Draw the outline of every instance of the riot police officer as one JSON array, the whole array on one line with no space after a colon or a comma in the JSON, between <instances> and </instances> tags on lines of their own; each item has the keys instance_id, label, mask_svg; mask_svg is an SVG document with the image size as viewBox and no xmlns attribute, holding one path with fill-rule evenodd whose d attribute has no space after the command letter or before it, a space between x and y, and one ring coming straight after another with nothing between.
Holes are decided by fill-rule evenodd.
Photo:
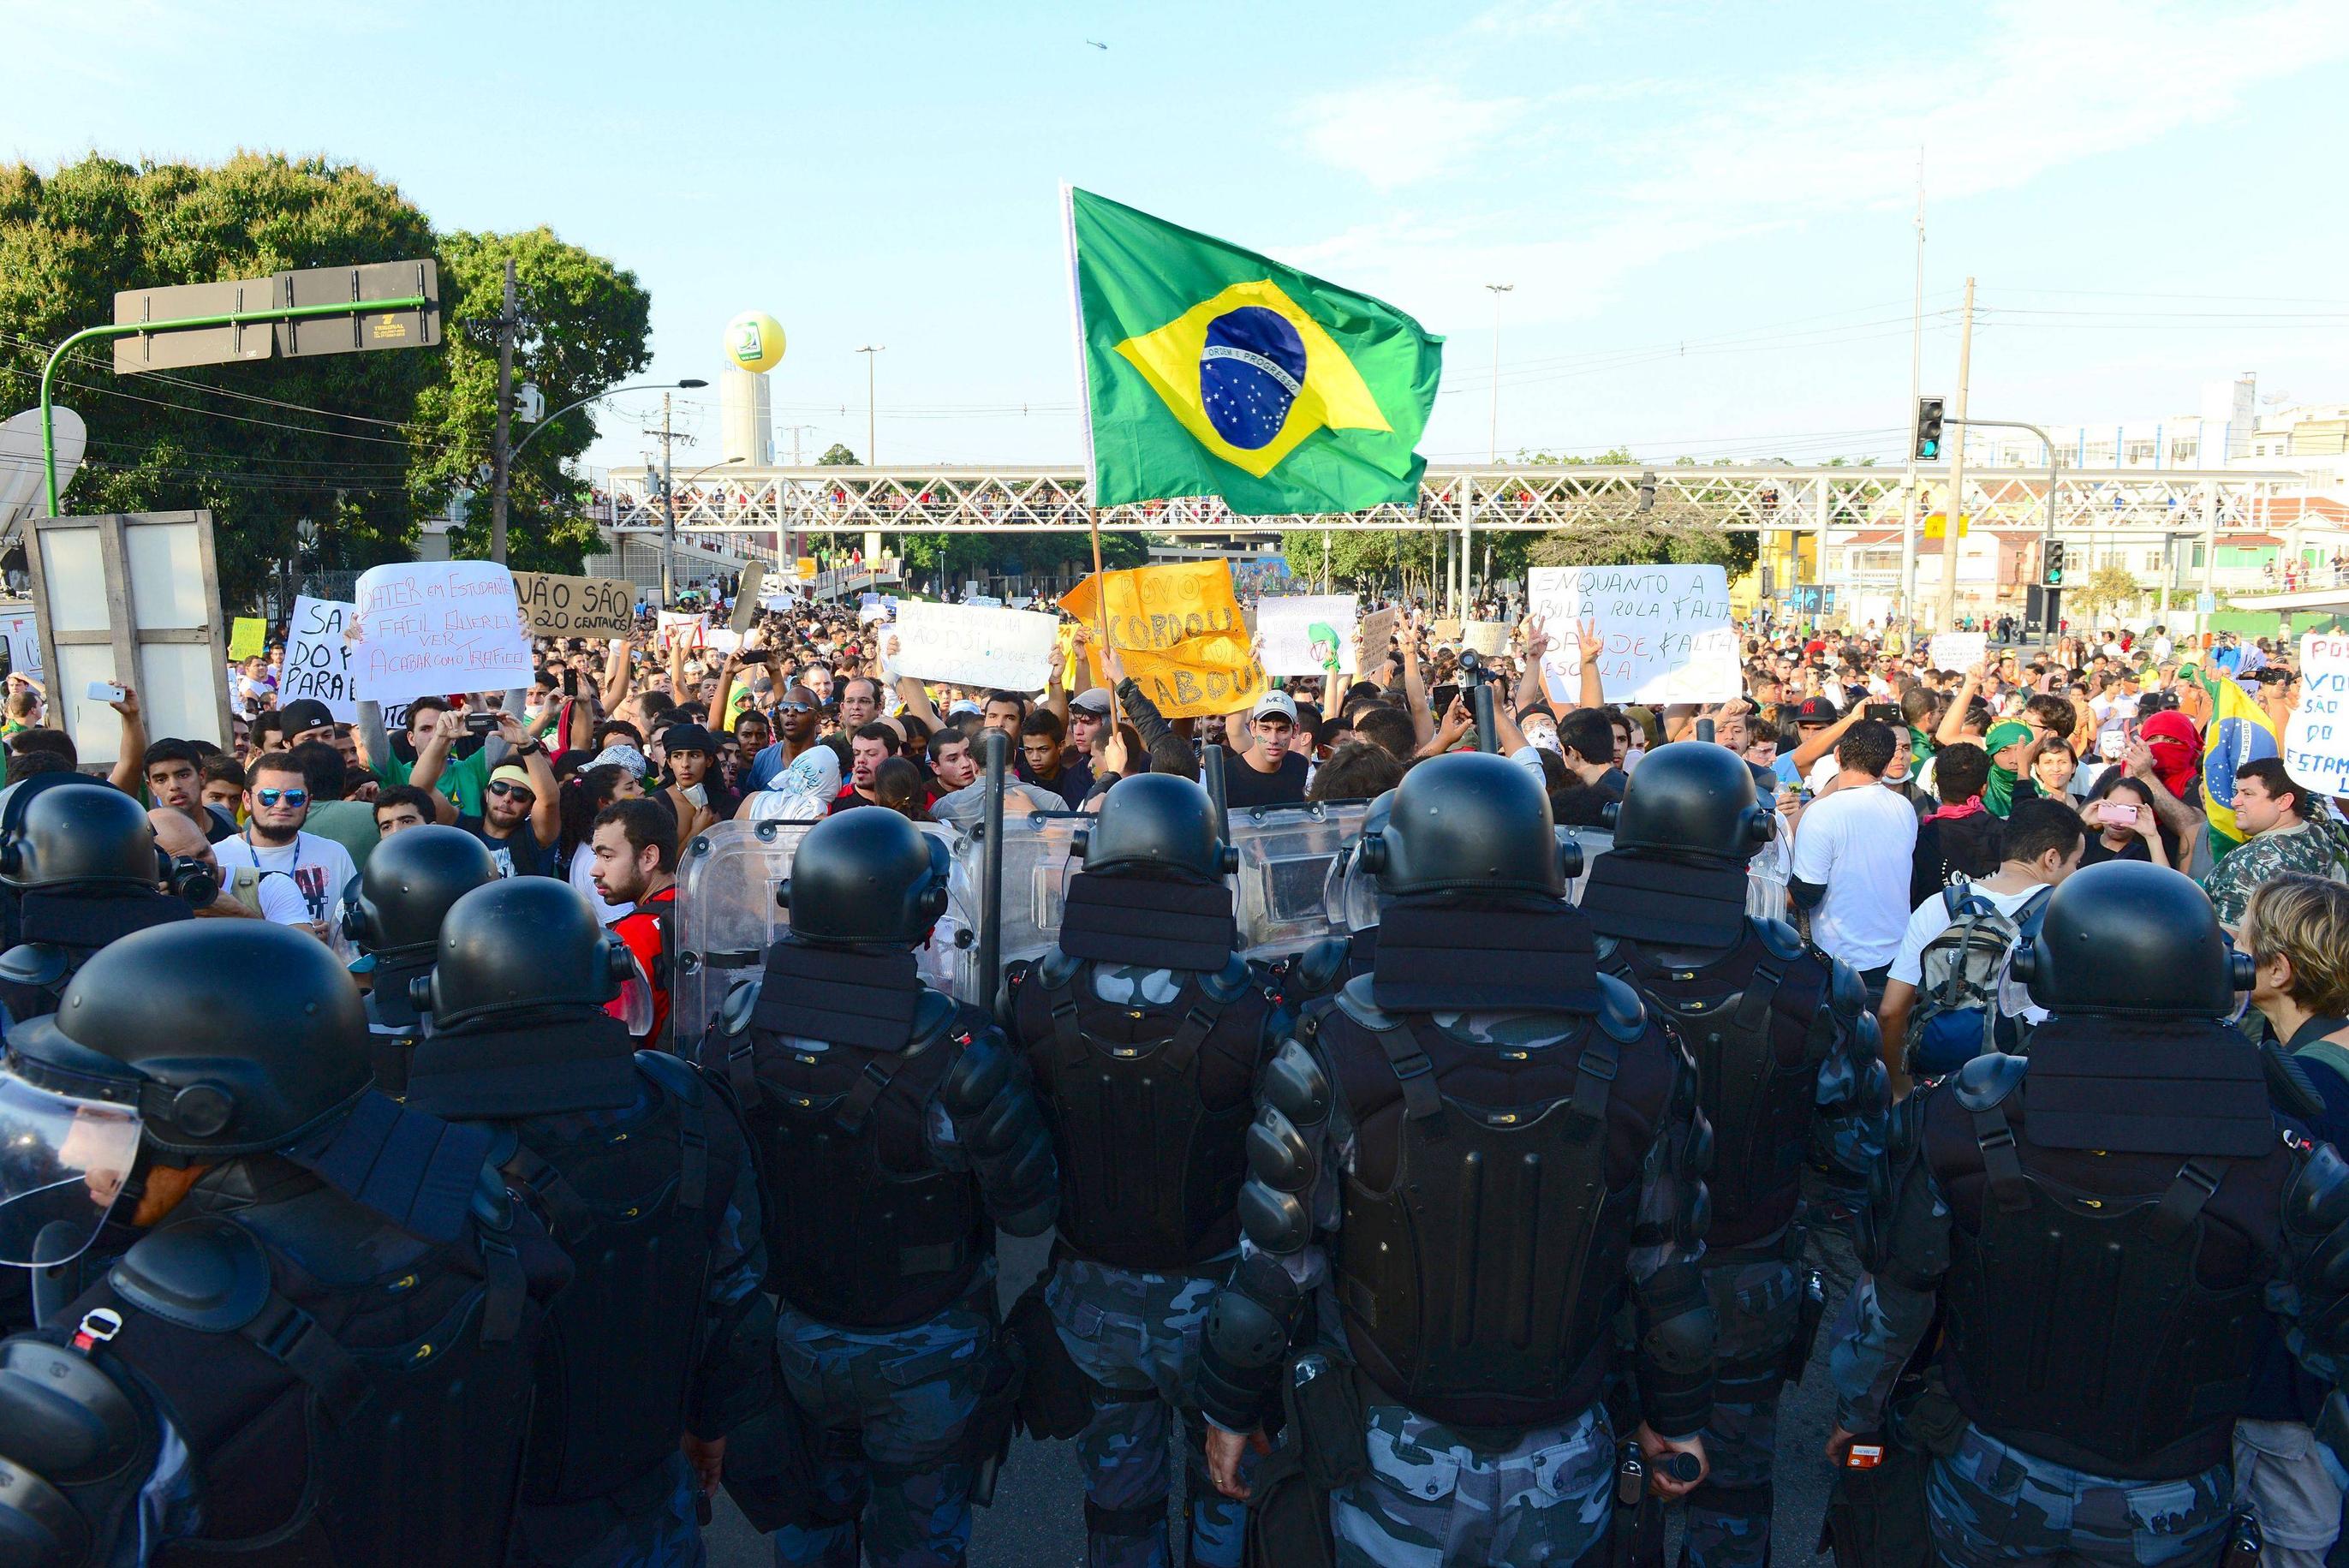
<instances>
[{"instance_id":1,"label":"riot police officer","mask_svg":"<svg viewBox=\"0 0 2349 1568\"><path fill-rule=\"evenodd\" d=\"M209 904L219 891L217 875L192 862L176 864L157 851L151 823L136 799L111 786L71 772L35 776L0 791L0 887L5 887L10 946L0 957L0 1005L13 1020L53 1012L78 968L104 945L136 931L191 917L191 904Z\"/></svg>"},{"instance_id":2,"label":"riot police officer","mask_svg":"<svg viewBox=\"0 0 2349 1568\"><path fill-rule=\"evenodd\" d=\"M1040 959L1008 969L1001 1009L1007 1033L1034 1074L1062 1181L1055 1264L1037 1302L1059 1331L1041 1346L1055 1365L1030 1367L1031 1385L1062 1370L1091 1408L1078 1443L1086 1479L1089 1560L1097 1568L1143 1568L1169 1562L1167 1440L1171 1408L1182 1410L1192 1470L1189 1561L1205 1568L1237 1568L1243 1546L1243 1510L1206 1483L1202 1423L1190 1398L1198 1325L1237 1247L1237 1193L1246 1175L1244 1142L1259 1074L1283 1034L1268 972L1240 956L1233 892L1224 878L1234 863L1205 789L1175 775L1145 773L1113 785L1078 845L1084 870L1069 880L1056 948Z\"/></svg>"},{"instance_id":3,"label":"riot police officer","mask_svg":"<svg viewBox=\"0 0 2349 1568\"><path fill-rule=\"evenodd\" d=\"M369 962L370 988L365 996L378 1088L395 1096L405 1092L410 1056L429 1024L413 995L413 981L430 973L443 917L465 893L499 879L498 868L480 838L456 828L427 824L383 839L345 892L344 932Z\"/></svg>"},{"instance_id":4,"label":"riot police officer","mask_svg":"<svg viewBox=\"0 0 2349 1568\"><path fill-rule=\"evenodd\" d=\"M1333 1532L1340 1563L1576 1562L1607 1537L1619 1457L1601 1392L1619 1372L1636 1378L1645 1421L1636 1436L1669 1496L1702 1476L1702 1429L1710 1415L1713 1327L1700 1273L1707 1132L1695 1109L1695 1074L1621 982L1598 973L1588 924L1562 899L1566 858L1537 780L1513 762L1464 753L1421 763L1398 788L1386 828L1356 849L1387 896L1373 974L1310 1006L1267 1072L1240 1202L1246 1255L1211 1307L1203 1338L1201 1388L1216 1484L1237 1493L1237 1461L1277 1385L1302 1437L1302 1469L1330 1491L1325 1523L1307 1510L1303 1524ZM1309 1563L1329 1547L1299 1534L1273 1540L1270 1496L1259 1529L1269 1561ZM1325 1286L1320 1319L1338 1325L1334 1344L1286 1360L1291 1346L1309 1343L1307 1292ZM1629 1367L1619 1367L1613 1321L1628 1292L1638 1338Z\"/></svg>"},{"instance_id":5,"label":"riot police officer","mask_svg":"<svg viewBox=\"0 0 2349 1568\"><path fill-rule=\"evenodd\" d=\"M0 1555L59 1567L251 1553L257 1561L409 1568L419 1563L498 1563L507 1546L543 1302L567 1277L567 1264L488 1166L489 1134L450 1126L370 1092L363 1012L350 978L312 935L255 921L181 923L130 935L101 950L69 985L58 1013L11 1029L0 1088L15 1133L0 1161L0 1249L21 1264L30 1244L69 1253L124 1202L149 1232L93 1287L40 1331L0 1346Z\"/></svg>"},{"instance_id":6,"label":"riot police officer","mask_svg":"<svg viewBox=\"0 0 2349 1568\"><path fill-rule=\"evenodd\" d=\"M1325 881L1325 903L1332 920L1342 926L1345 934L1322 938L1299 954L1280 959L1273 965L1281 1004L1293 1012L1307 1003L1372 971L1375 964L1381 903L1377 876L1361 863L1355 849L1362 840L1381 833L1390 819L1395 792L1390 789L1371 800L1354 840L1340 851Z\"/></svg>"},{"instance_id":7,"label":"riot police officer","mask_svg":"<svg viewBox=\"0 0 2349 1568\"><path fill-rule=\"evenodd\" d=\"M1007 1439L1012 1386L994 1311L994 1228L1036 1236L1052 1225L1060 1197L1051 1145L1024 1070L986 1012L924 986L913 954L947 907L947 847L892 810L845 811L814 826L799 846L781 893L792 928L769 952L761 979L730 992L703 1053L744 1106L760 1152L781 1374L790 1398L820 1434L813 1498L774 1537L781 1564L854 1562L859 1544L876 1565L963 1562L974 1483Z\"/></svg>"},{"instance_id":8,"label":"riot police officer","mask_svg":"<svg viewBox=\"0 0 2349 1568\"><path fill-rule=\"evenodd\" d=\"M1630 779L1614 823L1614 848L1596 859L1578 904L1596 933L1599 966L1628 983L1697 1063L1699 1104L1714 1134L1714 1161L1706 1180L1712 1211L1702 1270L1718 1329L1713 1419L1704 1431L1710 1475L1688 1502L1686 1560L1703 1568L1757 1568L1769 1562L1776 1411L1783 1381L1802 1375L1826 1303L1816 1274L1797 1278L1804 1235L1796 1216L1806 1161L1864 1181L1880 1148L1889 1087L1863 984L1856 973L1815 950L1787 925L1746 915L1747 859L1772 837L1775 817L1758 802L1750 769L1725 747L1691 742L1654 750Z\"/></svg>"},{"instance_id":9,"label":"riot police officer","mask_svg":"<svg viewBox=\"0 0 2349 1568\"><path fill-rule=\"evenodd\" d=\"M628 952L567 883L545 878L497 879L458 898L441 923L429 977L414 983L434 1022L412 1057L407 1104L456 1121L488 1123L499 1135L492 1156L574 1261L577 1275L555 1303L540 1362L514 1563L693 1563L701 1560L692 1457L704 1487L714 1487L727 1435L771 1398L772 1308L760 1289L766 1270L757 1183L746 1135L726 1095L690 1064L665 1053L636 1050L625 1024L604 1010L635 965ZM379 851L434 830L400 833Z\"/></svg>"},{"instance_id":10,"label":"riot police officer","mask_svg":"<svg viewBox=\"0 0 2349 1568\"><path fill-rule=\"evenodd\" d=\"M2036 941L2012 965L2050 1019L2033 1033L2029 1057L1987 1055L1894 1109L1861 1227L1862 1281L1837 1321L1834 1362L1838 1407L1828 1457L1841 1463L1857 1433L1878 1430L1894 1383L1940 1310L1942 1328L1935 1370L1960 1418L1931 1460L1927 1492L1934 1547L1950 1564L2059 1560L2086 1563L2216 1563L2229 1518L2230 1436L2271 1330L2267 1313L2292 1309L2304 1334L2286 1339L2321 1377L2335 1365L2344 1281L2323 1272L2344 1246L2335 1229L2349 1213L2349 1170L2328 1146L2313 1150L2278 1120L2257 1051L2222 1022L2250 978L2248 958L2230 953L2208 899L2187 877L2144 862L2113 861L2075 873L2055 890ZM2298 1282L2294 1293L2263 1294L2279 1279Z\"/></svg>"}]
</instances>

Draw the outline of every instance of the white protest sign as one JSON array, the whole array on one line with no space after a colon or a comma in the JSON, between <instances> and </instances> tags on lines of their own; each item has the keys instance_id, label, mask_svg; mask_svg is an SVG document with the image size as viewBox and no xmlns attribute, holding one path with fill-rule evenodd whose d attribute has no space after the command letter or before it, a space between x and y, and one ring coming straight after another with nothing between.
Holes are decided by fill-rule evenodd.
<instances>
[{"instance_id":1,"label":"white protest sign","mask_svg":"<svg viewBox=\"0 0 2349 1568\"><path fill-rule=\"evenodd\" d=\"M1599 663L1604 700L1649 704L1720 702L1739 697L1743 686L1724 571L1720 565L1636 565L1532 569L1528 575L1530 613L1551 643L1541 662L1552 701L1575 701L1580 686L1579 625L1594 622L1606 645Z\"/></svg>"},{"instance_id":2,"label":"white protest sign","mask_svg":"<svg viewBox=\"0 0 2349 1568\"><path fill-rule=\"evenodd\" d=\"M358 696L386 705L423 695L505 690L529 685L533 668L530 638L509 570L492 562L440 561L374 566L361 575L355 592L359 636L351 658Z\"/></svg>"},{"instance_id":3,"label":"white protest sign","mask_svg":"<svg viewBox=\"0 0 2349 1568\"><path fill-rule=\"evenodd\" d=\"M1511 641L1512 624L1505 621L1470 621L1465 624L1463 643L1464 648L1485 657L1499 656L1506 653Z\"/></svg>"},{"instance_id":4,"label":"white protest sign","mask_svg":"<svg viewBox=\"0 0 2349 1568\"><path fill-rule=\"evenodd\" d=\"M37 612L27 607L0 610L0 636L5 636L11 672L39 681L43 673Z\"/></svg>"},{"instance_id":5,"label":"white protest sign","mask_svg":"<svg viewBox=\"0 0 2349 1568\"><path fill-rule=\"evenodd\" d=\"M1931 669L1962 673L1972 670L1982 663L1987 652L1988 634L1980 632L1947 632L1936 634L1930 639L1928 654L1929 665Z\"/></svg>"},{"instance_id":6,"label":"white protest sign","mask_svg":"<svg viewBox=\"0 0 2349 1568\"><path fill-rule=\"evenodd\" d=\"M1044 614L907 601L899 603L895 631L898 651L893 662L899 675L960 685L1035 692L1047 686L1058 649L1058 616Z\"/></svg>"},{"instance_id":7,"label":"white protest sign","mask_svg":"<svg viewBox=\"0 0 2349 1568\"><path fill-rule=\"evenodd\" d=\"M704 632L704 619L700 614L663 610L657 614L657 645L666 650L681 640L685 647L703 646Z\"/></svg>"},{"instance_id":8,"label":"white protest sign","mask_svg":"<svg viewBox=\"0 0 2349 1568\"><path fill-rule=\"evenodd\" d=\"M1266 598L1257 607L1255 632L1262 645L1262 665L1267 676L1320 676L1335 662L1341 667L1350 663L1357 618L1357 598L1354 594Z\"/></svg>"},{"instance_id":9,"label":"white protest sign","mask_svg":"<svg viewBox=\"0 0 2349 1568\"><path fill-rule=\"evenodd\" d=\"M336 722L356 723L357 696L352 671L352 649L343 633L357 611L354 603L298 596L287 626L286 650L279 691L280 707L305 697L323 702Z\"/></svg>"},{"instance_id":10,"label":"white protest sign","mask_svg":"<svg viewBox=\"0 0 2349 1568\"><path fill-rule=\"evenodd\" d=\"M2287 723L2282 759L2289 777L2313 790L2330 796L2349 795L2349 634L2303 634L2300 658L2301 684L2299 704Z\"/></svg>"}]
</instances>

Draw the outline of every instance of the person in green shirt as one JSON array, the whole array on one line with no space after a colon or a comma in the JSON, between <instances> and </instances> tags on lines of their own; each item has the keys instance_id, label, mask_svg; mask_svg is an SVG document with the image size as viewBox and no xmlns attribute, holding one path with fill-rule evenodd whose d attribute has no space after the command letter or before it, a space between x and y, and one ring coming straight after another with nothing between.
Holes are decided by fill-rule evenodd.
<instances>
[{"instance_id":1,"label":"person in green shirt","mask_svg":"<svg viewBox=\"0 0 2349 1568\"><path fill-rule=\"evenodd\" d=\"M406 734L395 740L385 729L379 706L364 700L359 705L359 742L364 762L384 786L409 784L419 752L436 732L440 714L455 711L446 699L427 695L417 698L409 706ZM490 773L511 748L492 731L478 748L467 748L460 739L445 763L435 788L455 804L459 815L481 815L484 789ZM507 693L508 712L522 712L522 693Z\"/></svg>"}]
</instances>

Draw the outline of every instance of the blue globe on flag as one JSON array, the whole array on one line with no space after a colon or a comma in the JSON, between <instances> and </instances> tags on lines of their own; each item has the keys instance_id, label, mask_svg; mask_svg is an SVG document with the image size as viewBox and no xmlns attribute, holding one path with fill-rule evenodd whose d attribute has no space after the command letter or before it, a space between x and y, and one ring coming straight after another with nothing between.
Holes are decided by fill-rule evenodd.
<instances>
[{"instance_id":1,"label":"blue globe on flag","mask_svg":"<svg viewBox=\"0 0 2349 1568\"><path fill-rule=\"evenodd\" d=\"M1268 446L1280 433L1302 388L1307 362L1305 346L1295 326L1277 312L1252 304L1225 313L1209 324L1199 364L1201 406L1216 433L1233 447L1250 451Z\"/></svg>"},{"instance_id":2,"label":"blue globe on flag","mask_svg":"<svg viewBox=\"0 0 2349 1568\"><path fill-rule=\"evenodd\" d=\"M2237 776L2242 767L2254 760L2279 756L2276 738L2268 728L2240 717L2223 717L2211 727L2203 764L2204 787L2213 801L2231 811L2237 794Z\"/></svg>"}]
</instances>

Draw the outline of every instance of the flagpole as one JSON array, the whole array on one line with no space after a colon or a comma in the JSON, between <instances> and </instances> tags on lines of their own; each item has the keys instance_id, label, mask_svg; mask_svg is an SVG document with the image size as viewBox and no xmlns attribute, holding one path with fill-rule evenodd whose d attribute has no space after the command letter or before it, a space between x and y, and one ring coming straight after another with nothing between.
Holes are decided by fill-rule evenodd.
<instances>
[{"instance_id":1,"label":"flagpole","mask_svg":"<svg viewBox=\"0 0 2349 1568\"><path fill-rule=\"evenodd\" d=\"M1112 648L1106 610L1107 589L1100 541L1097 469L1092 426L1092 417L1077 242L1073 215L1073 185L1064 180L1060 186L1073 328L1073 337L1086 450L1084 503L1088 520L1095 585L1096 628L1104 654ZM1121 707L1114 682L1109 684L1110 717L1113 732L1122 723ZM1105 658L1101 665L1105 678L1108 673ZM1137 759L1129 758L1129 768Z\"/></svg>"}]
</instances>

